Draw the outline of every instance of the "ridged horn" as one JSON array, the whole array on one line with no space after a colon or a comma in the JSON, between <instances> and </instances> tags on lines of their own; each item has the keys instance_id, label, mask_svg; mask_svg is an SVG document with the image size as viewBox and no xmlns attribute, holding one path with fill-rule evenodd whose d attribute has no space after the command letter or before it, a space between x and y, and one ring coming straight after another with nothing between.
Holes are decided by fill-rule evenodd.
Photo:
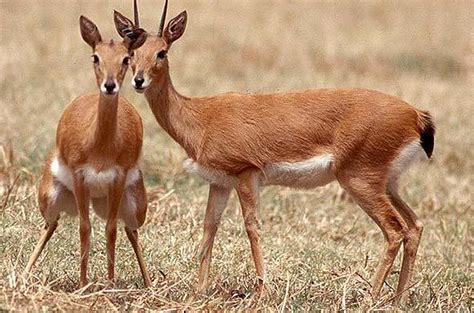
<instances>
[{"instance_id":1,"label":"ridged horn","mask_svg":"<svg viewBox=\"0 0 474 313\"><path fill-rule=\"evenodd\" d=\"M139 24L139 14L138 9L137 0L134 0L134 23L136 27L137 27L141 26Z\"/></svg>"},{"instance_id":2,"label":"ridged horn","mask_svg":"<svg viewBox=\"0 0 474 313\"><path fill-rule=\"evenodd\" d=\"M160 25L158 33L158 37L162 37L163 33L163 30L166 18L168 4L168 0L165 0L165 4L163 10L161 18Z\"/></svg>"}]
</instances>

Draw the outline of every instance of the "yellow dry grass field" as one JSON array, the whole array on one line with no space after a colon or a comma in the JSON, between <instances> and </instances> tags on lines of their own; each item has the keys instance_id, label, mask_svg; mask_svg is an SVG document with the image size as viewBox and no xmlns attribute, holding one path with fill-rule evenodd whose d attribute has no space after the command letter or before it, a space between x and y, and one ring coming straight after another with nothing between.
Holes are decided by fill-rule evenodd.
<instances>
[{"instance_id":1,"label":"yellow dry grass field","mask_svg":"<svg viewBox=\"0 0 474 313\"><path fill-rule=\"evenodd\" d=\"M36 186L45 157L54 145L56 124L64 106L79 94L97 89L90 59L91 50L80 38L78 18L82 13L97 23L104 38L118 38L113 25L112 13L114 8L132 17L132 1L102 1L2 0L0 4L1 41L0 52L0 310L182 310L237 310L256 309L301 311L321 309L390 309L400 263L399 256L384 288L381 301L369 303L370 279L383 246L383 237L377 226L344 194L336 183L314 190L301 190L273 187L263 189L261 212L263 249L267 272L268 293L262 298L254 297L255 271L236 195L232 195L217 236L211 271L211 285L206 294L194 294L197 278L197 251L202 232L207 186L205 181L185 173L182 166L185 154L157 124L143 96L134 92L128 75L121 93L136 106L144 120L145 140L142 160L149 197L149 213L141 234L147 262L153 281L153 288L145 289L132 251L124 233L120 230L117 244L116 283L111 285L106 279L105 224L94 216L89 272L91 287L79 289L79 236L77 219L65 217L37 263L32 276L24 281L21 274L39 236L43 223L36 201ZM404 177L401 192L425 225L414 276L403 310L472 311L474 155L473 133L474 97L474 2L427 1L423 2L373 1L369 2L267 1L182 1L170 0L169 18L186 9L189 17L186 33L173 47L169 55L172 78L178 91L187 96L208 95L231 91L259 93L326 87L365 87L398 96L419 108L430 110L438 127L433 162L414 166ZM141 0L142 27L157 31L162 1Z\"/></svg>"}]
</instances>

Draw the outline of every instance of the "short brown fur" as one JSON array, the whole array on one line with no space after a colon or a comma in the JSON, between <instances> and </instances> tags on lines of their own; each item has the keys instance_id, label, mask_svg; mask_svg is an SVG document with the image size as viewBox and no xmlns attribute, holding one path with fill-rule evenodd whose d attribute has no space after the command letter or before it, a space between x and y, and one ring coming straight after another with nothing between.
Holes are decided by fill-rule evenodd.
<instances>
[{"instance_id":1,"label":"short brown fur","mask_svg":"<svg viewBox=\"0 0 474 313\"><path fill-rule=\"evenodd\" d=\"M125 224L125 230L135 252L146 287L150 286L151 282L144 263L141 250L139 246L137 228L144 224L147 208L146 194L141 171L136 167L141 152L143 137L143 128L141 119L138 113L128 101L118 96L118 91L113 87L99 93L88 93L77 98L65 108L58 125L56 136L56 148L46 161L39 187L39 208L46 222L44 232L27 265L24 273L29 273L39 255L57 227L61 210L74 214L79 213L81 250L80 286L87 285L87 268L91 227L89 217L89 206L91 200L98 215L107 220L106 230L108 265L108 279L113 280L115 276L115 246L117 231L117 220L122 219ZM131 52L143 43L144 35L138 30L136 40L127 39L122 42L103 42L96 25L81 15L80 23L82 37L93 49L94 68L98 87L108 83L121 85L126 73ZM108 184L106 194L95 198L90 193L91 187L87 181L86 169L93 169L97 174L113 169L115 177ZM72 189L52 169L54 161L66 169L72 177ZM136 180L130 185L126 185L128 172L137 170ZM125 193L132 198L134 208L129 207L133 204L122 201Z\"/></svg>"},{"instance_id":2,"label":"short brown fur","mask_svg":"<svg viewBox=\"0 0 474 313\"><path fill-rule=\"evenodd\" d=\"M175 39L181 37L186 25L187 15L185 11L170 21L162 36L148 34L145 44L137 50L132 60L136 91L143 92L155 117L164 130L185 149L190 158L202 166L221 171L236 178L238 182L234 187L222 186L211 183L200 251L201 259L198 288L203 291L207 285L213 242L231 188L235 188L239 197L259 281L259 289L263 290L264 270L257 216L259 180L264 174L263 169L268 165L280 162L296 162L306 160L318 155L329 153L333 156L332 169L338 181L377 224L385 236L385 246L379 267L374 277L372 296L377 298L402 242L404 243L404 257L396 296L397 300L406 289L412 273L422 227L413 211L400 199L394 186L387 184L392 164L405 146L419 139L428 126L433 127L429 114L418 110L398 98L375 91L364 89L323 89L262 95L231 93L208 97L189 98L180 95L171 83L167 53ZM127 36L120 29L135 27L132 22L119 13L115 12L116 28L122 36ZM136 85L139 80L146 82L146 89Z\"/></svg>"}]
</instances>

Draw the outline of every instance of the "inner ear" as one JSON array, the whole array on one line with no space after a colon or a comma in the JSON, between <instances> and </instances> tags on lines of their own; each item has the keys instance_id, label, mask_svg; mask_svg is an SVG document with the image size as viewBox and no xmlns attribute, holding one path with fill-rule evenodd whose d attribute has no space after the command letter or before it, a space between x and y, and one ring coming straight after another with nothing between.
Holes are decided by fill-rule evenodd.
<instances>
[{"instance_id":1,"label":"inner ear","mask_svg":"<svg viewBox=\"0 0 474 313\"><path fill-rule=\"evenodd\" d=\"M80 15L80 27L81 35L84 41L87 43L93 48L102 40L100 33L96 25L90 20L84 16Z\"/></svg>"},{"instance_id":2,"label":"inner ear","mask_svg":"<svg viewBox=\"0 0 474 313\"><path fill-rule=\"evenodd\" d=\"M187 12L183 11L174 18L170 20L165 30L163 35L165 40L169 45L173 42L180 38L183 34L185 30L187 22Z\"/></svg>"},{"instance_id":3,"label":"inner ear","mask_svg":"<svg viewBox=\"0 0 474 313\"><path fill-rule=\"evenodd\" d=\"M132 51L138 48L143 45L146 40L147 34L142 28L137 28L126 32L124 39L124 43L127 47L129 51Z\"/></svg>"},{"instance_id":4,"label":"inner ear","mask_svg":"<svg viewBox=\"0 0 474 313\"><path fill-rule=\"evenodd\" d=\"M130 32L133 30L134 26L133 22L129 19L119 12L114 10L114 21L116 29L119 35L123 38Z\"/></svg>"}]
</instances>

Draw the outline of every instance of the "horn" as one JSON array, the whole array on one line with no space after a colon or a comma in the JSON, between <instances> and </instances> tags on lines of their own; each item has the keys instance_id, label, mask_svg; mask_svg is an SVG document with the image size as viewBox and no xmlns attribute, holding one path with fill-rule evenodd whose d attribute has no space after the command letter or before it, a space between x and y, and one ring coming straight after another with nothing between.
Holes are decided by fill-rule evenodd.
<instances>
[{"instance_id":1,"label":"horn","mask_svg":"<svg viewBox=\"0 0 474 313\"><path fill-rule=\"evenodd\" d=\"M158 33L158 37L162 37L162 36L164 25L166 18L167 8L168 4L168 0L165 0L165 4L163 10L161 19L160 23L160 27Z\"/></svg>"},{"instance_id":2,"label":"horn","mask_svg":"<svg viewBox=\"0 0 474 313\"><path fill-rule=\"evenodd\" d=\"M139 27L139 16L138 9L137 0L134 0L134 23L136 27Z\"/></svg>"}]
</instances>

